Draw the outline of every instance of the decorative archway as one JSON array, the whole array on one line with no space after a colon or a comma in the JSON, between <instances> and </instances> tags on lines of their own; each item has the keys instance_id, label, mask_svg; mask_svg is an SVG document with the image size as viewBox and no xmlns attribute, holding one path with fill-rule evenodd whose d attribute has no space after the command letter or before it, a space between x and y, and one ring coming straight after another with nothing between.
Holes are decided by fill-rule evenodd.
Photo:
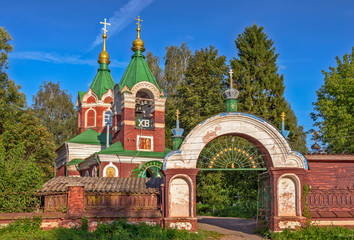
<instances>
[{"instance_id":1,"label":"decorative archway","mask_svg":"<svg viewBox=\"0 0 354 240\"><path fill-rule=\"evenodd\" d=\"M229 112L216 115L198 124L188 135L178 150L173 151L165 157L163 168L165 175L165 217L164 221L166 226L176 226L180 225L184 222L188 222L192 225L191 230L196 230L197 221L195 207L195 197L191 200L193 204L190 205L191 216L187 219L175 218L170 214L174 203L170 202L169 199L175 199L175 196L182 194L177 190L171 190L171 182L177 174L181 177L192 179L192 184L188 185L192 194L191 196L195 196L196 191L195 186L196 186L195 177L198 171L197 166L198 157L205 146L214 139L226 135L233 135L241 137L247 140L257 147L263 156L270 176L271 200L271 209L269 227L273 230L281 230L282 228L295 227L301 225L303 221L299 199L301 199L302 179L305 172L308 168L306 159L302 154L292 150L289 144L283 135L273 125L258 117L250 114L235 112ZM291 199L294 206L287 205L293 210L289 211L285 210L283 204L286 197L291 191L294 192ZM291 176L291 178L285 178L280 176Z\"/></svg>"}]
</instances>

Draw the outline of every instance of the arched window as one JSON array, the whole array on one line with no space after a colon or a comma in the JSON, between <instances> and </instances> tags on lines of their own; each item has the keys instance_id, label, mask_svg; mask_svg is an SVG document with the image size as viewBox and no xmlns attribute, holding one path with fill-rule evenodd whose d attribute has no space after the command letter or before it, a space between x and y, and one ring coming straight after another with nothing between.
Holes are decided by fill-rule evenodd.
<instances>
[{"instance_id":1,"label":"arched window","mask_svg":"<svg viewBox=\"0 0 354 240\"><path fill-rule=\"evenodd\" d=\"M95 166L92 170L92 177L97 177L97 167Z\"/></svg>"},{"instance_id":2,"label":"arched window","mask_svg":"<svg viewBox=\"0 0 354 240\"><path fill-rule=\"evenodd\" d=\"M89 177L89 170L86 170L85 173L85 177Z\"/></svg>"},{"instance_id":3,"label":"arched window","mask_svg":"<svg viewBox=\"0 0 354 240\"><path fill-rule=\"evenodd\" d=\"M86 125L87 127L91 126L95 126L96 115L95 111L91 109L90 111L89 109L86 115L87 119L86 120Z\"/></svg>"},{"instance_id":4,"label":"arched window","mask_svg":"<svg viewBox=\"0 0 354 240\"><path fill-rule=\"evenodd\" d=\"M153 116L155 108L154 107L154 96L150 91L145 89L142 89L137 92L136 97L135 113L136 121L136 126L140 128L149 129L153 128Z\"/></svg>"}]
</instances>

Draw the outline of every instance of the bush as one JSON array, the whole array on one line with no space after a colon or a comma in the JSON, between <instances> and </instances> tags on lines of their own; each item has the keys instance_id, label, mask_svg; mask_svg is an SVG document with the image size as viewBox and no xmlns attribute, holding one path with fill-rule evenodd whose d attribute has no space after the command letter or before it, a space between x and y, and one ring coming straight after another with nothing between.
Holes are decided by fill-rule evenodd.
<instances>
[{"instance_id":1,"label":"bush","mask_svg":"<svg viewBox=\"0 0 354 240\"><path fill-rule=\"evenodd\" d=\"M331 239L335 240L354 239L354 229L351 229L343 227L336 227L330 226L332 227L316 226L309 226L311 227L302 228L294 231L287 229L280 233L273 233L270 235L271 239L280 240L305 239L303 240L327 240Z\"/></svg>"},{"instance_id":2,"label":"bush","mask_svg":"<svg viewBox=\"0 0 354 240\"><path fill-rule=\"evenodd\" d=\"M45 239L65 240L98 239L109 240L113 239L126 240L136 239L139 240L156 240L154 239L167 240L173 239L180 240L187 240L210 239L209 236L218 237L219 235L211 232L201 231L197 234L189 232L185 230L180 231L173 229L164 229L158 225L156 226L150 226L145 223L141 223L138 225L130 224L125 221L115 221L111 224L99 224L96 230L92 232L88 232L88 222L86 218L83 219L83 224L81 228L59 228L48 231L44 231L40 229L41 219L37 218L38 219L29 219L19 220L0 229L0 239Z\"/></svg>"},{"instance_id":3,"label":"bush","mask_svg":"<svg viewBox=\"0 0 354 240\"><path fill-rule=\"evenodd\" d=\"M234 205L236 206L223 206L217 207L213 212L213 207L209 204L203 204L197 203L197 215L211 216L226 217L232 217L249 218L253 218L256 216L257 212L257 203L258 202L255 201L251 202L239 202Z\"/></svg>"}]
</instances>

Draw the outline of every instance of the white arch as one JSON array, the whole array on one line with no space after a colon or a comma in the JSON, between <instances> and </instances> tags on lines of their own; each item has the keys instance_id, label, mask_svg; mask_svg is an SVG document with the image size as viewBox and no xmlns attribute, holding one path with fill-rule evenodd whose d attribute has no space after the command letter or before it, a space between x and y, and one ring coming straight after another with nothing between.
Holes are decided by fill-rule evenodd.
<instances>
[{"instance_id":1,"label":"white arch","mask_svg":"<svg viewBox=\"0 0 354 240\"><path fill-rule=\"evenodd\" d=\"M216 115L198 124L187 136L179 149L170 153L165 157L163 170L178 168L196 168L199 155L203 148L212 140L223 135L232 134L243 137L250 141L257 146L265 157L268 167L285 167L302 168L307 169L307 162L304 156L296 151L292 151L287 141L279 131L273 125L258 117L250 114L234 112L229 112Z\"/></svg>"},{"instance_id":2,"label":"white arch","mask_svg":"<svg viewBox=\"0 0 354 240\"><path fill-rule=\"evenodd\" d=\"M104 167L103 172L103 177L106 177L106 172L107 168L111 167L115 169L115 174L116 172L115 177L118 177L118 169L111 161L109 164Z\"/></svg>"}]
</instances>

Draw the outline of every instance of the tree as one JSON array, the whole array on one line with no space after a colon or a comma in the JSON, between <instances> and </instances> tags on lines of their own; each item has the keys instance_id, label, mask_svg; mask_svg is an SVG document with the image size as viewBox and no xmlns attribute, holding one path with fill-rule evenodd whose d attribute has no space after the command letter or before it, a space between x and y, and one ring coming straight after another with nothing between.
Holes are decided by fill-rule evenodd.
<instances>
[{"instance_id":1,"label":"tree","mask_svg":"<svg viewBox=\"0 0 354 240\"><path fill-rule=\"evenodd\" d=\"M337 67L330 67L328 72L322 71L325 77L324 79L324 83L318 91L316 91L317 97L317 101L313 103L315 112L311 113L311 117L315 122L314 126L319 127L320 139L326 146L328 152L335 153L341 153L354 154L354 143L353 139L354 133L354 46L351 54L345 54L342 61L338 56L336 57Z\"/></svg>"},{"instance_id":2,"label":"tree","mask_svg":"<svg viewBox=\"0 0 354 240\"><path fill-rule=\"evenodd\" d=\"M42 177L45 181L54 176L54 162L56 155L54 142L51 135L46 128L36 116L35 118L33 111L27 110L22 112L21 117L18 121L7 121L4 125L5 130L0 136L0 140L6 152L10 152L20 147L22 153L24 150L24 153L19 155L18 158L29 159L35 162L38 168L41 169ZM10 159L5 159L5 161L10 161Z\"/></svg>"},{"instance_id":3,"label":"tree","mask_svg":"<svg viewBox=\"0 0 354 240\"><path fill-rule=\"evenodd\" d=\"M180 47L176 46L172 46L166 47L166 54L164 58L165 62L164 74L165 82L165 90L168 96L174 97L176 93L176 90L183 80L188 66L188 61L191 56L191 50L187 47L185 42L182 42Z\"/></svg>"},{"instance_id":4,"label":"tree","mask_svg":"<svg viewBox=\"0 0 354 240\"><path fill-rule=\"evenodd\" d=\"M280 128L281 124L281 113L283 112L292 118L292 122L287 121L287 125L290 129L291 133L290 143L294 149L304 152L307 151L305 139L306 136L301 127L297 125L296 117L284 97L284 77L278 73L277 60L278 56L275 52L274 42L263 32L263 28L256 25L250 27L246 27L244 32L238 36L235 42L238 53L238 58L234 58L231 63L239 92L239 110L259 116Z\"/></svg>"},{"instance_id":5,"label":"tree","mask_svg":"<svg viewBox=\"0 0 354 240\"><path fill-rule=\"evenodd\" d=\"M33 103L32 107L34 110L36 116L42 121L43 125L47 127L49 132L51 133L57 147L61 145L64 141L71 138L76 135L77 125L77 117L72 100L71 102L72 96L66 92L68 91L60 88L60 83L54 83L50 81L49 82L45 82L40 86L39 90L35 96L33 96Z\"/></svg>"},{"instance_id":6,"label":"tree","mask_svg":"<svg viewBox=\"0 0 354 240\"><path fill-rule=\"evenodd\" d=\"M153 52L148 52L146 56L146 61L150 69L158 84L162 89L165 89L164 75L162 70L159 64L160 64L160 60L158 56L155 56L151 53Z\"/></svg>"},{"instance_id":7,"label":"tree","mask_svg":"<svg viewBox=\"0 0 354 240\"><path fill-rule=\"evenodd\" d=\"M21 87L15 84L14 81L9 79L7 74L5 70L8 68L8 58L7 54L11 52L14 48L8 43L12 39L11 37L4 27L0 27L0 89L0 135L4 130L4 123L9 120L13 121L19 118L23 109L26 107L26 98L24 94L20 91Z\"/></svg>"}]
</instances>

